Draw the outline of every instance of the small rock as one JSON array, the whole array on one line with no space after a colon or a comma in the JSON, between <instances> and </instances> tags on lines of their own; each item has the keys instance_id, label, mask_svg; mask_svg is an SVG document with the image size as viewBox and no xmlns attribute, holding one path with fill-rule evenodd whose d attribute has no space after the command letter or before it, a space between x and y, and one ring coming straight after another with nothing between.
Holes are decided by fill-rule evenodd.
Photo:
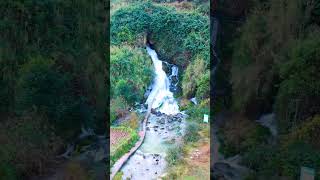
<instances>
[{"instance_id":1,"label":"small rock","mask_svg":"<svg viewBox=\"0 0 320 180\"><path fill-rule=\"evenodd\" d=\"M167 130L172 131L174 128L175 127L169 126L168 125Z\"/></svg>"},{"instance_id":2,"label":"small rock","mask_svg":"<svg viewBox=\"0 0 320 180\"><path fill-rule=\"evenodd\" d=\"M163 114L162 113L158 111L154 114L159 117Z\"/></svg>"},{"instance_id":3,"label":"small rock","mask_svg":"<svg viewBox=\"0 0 320 180\"><path fill-rule=\"evenodd\" d=\"M165 124L165 120L166 119L162 118L158 120L157 119L157 123L161 124Z\"/></svg>"},{"instance_id":4,"label":"small rock","mask_svg":"<svg viewBox=\"0 0 320 180\"><path fill-rule=\"evenodd\" d=\"M156 110L153 108L151 108L151 112L152 114L156 114Z\"/></svg>"}]
</instances>

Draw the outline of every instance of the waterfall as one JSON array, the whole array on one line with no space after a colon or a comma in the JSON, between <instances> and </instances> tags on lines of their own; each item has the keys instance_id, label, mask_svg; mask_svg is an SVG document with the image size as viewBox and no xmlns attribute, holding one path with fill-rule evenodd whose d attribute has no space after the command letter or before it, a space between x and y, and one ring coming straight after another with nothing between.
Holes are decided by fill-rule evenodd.
<instances>
[{"instance_id":1,"label":"waterfall","mask_svg":"<svg viewBox=\"0 0 320 180\"><path fill-rule=\"evenodd\" d=\"M173 94L170 90L170 83L171 83L165 72L162 68L162 61L158 59L158 55L157 55L156 51L147 46L146 49L152 60L154 67L155 77L153 81L152 88L152 90L148 97L146 101L146 103L154 109L158 109L161 113L164 113L168 115L174 115L179 113L179 107L176 101L173 96ZM178 69L175 65L172 69L172 73L170 77L170 78L175 75L176 77L178 72Z\"/></svg>"}]
</instances>

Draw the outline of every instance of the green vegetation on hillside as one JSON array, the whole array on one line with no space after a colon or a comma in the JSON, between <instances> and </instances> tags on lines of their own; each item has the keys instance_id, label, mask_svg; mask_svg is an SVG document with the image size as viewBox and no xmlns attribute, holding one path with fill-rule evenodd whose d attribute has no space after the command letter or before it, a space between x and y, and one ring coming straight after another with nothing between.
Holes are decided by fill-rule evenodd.
<instances>
[{"instance_id":1,"label":"green vegetation on hillside","mask_svg":"<svg viewBox=\"0 0 320 180\"><path fill-rule=\"evenodd\" d=\"M243 164L256 171L251 176L255 179L286 177L290 179L299 178L301 166L313 167L318 175L320 166L319 156L320 150L316 138L317 121L320 111L320 89L319 80L320 47L319 38L320 34L319 21L320 17L319 13L320 1L286 0L282 1L272 0L255 0L246 5L246 14L237 14L234 9L225 7L221 12L225 11L224 15L245 20L234 26L240 27L238 32L230 30L227 25L223 28L224 33L229 33L232 40L226 45L220 45L219 50L222 54L222 70L217 70L231 75L218 76L220 82L229 81L232 85L232 92L225 91L229 94L224 94L226 98L225 107L237 117L228 118L220 132L222 142L222 151L230 156L239 153L243 156ZM275 137L267 136L255 122L261 115L274 111L279 135ZM222 17L221 17L222 24L232 24Z\"/></svg>"},{"instance_id":2,"label":"green vegetation on hillside","mask_svg":"<svg viewBox=\"0 0 320 180\"><path fill-rule=\"evenodd\" d=\"M113 7L121 6L112 13L111 20L111 44L113 45L111 57L111 74L116 80L111 79L113 100L114 106L121 107L125 107L122 105L116 105L116 103L122 103L131 105L135 102L140 102L143 98L142 93L145 92L147 86L150 85L152 77L148 71L151 67L150 60L145 51L140 48L145 48L145 42L147 38L153 45L159 55L160 59L178 65L182 73L182 90L185 98L190 98L196 96L200 101L209 98L209 40L209 18L204 14L199 12L197 8L193 8L193 11L189 12L168 4L165 5L142 1L133 5L130 1L122 1L113 3ZM124 70L133 70L135 78L129 77ZM129 67L132 69L127 68L120 72L120 62L124 68ZM112 120L119 117L111 113ZM187 4L191 7L197 7L192 3ZM123 96L126 103L123 102L119 96ZM125 83L130 80L128 78L135 80L129 83ZM113 112L122 110L115 108ZM128 4L120 6L121 3ZM130 53L132 57L128 57Z\"/></svg>"},{"instance_id":3,"label":"green vegetation on hillside","mask_svg":"<svg viewBox=\"0 0 320 180\"><path fill-rule=\"evenodd\" d=\"M26 179L44 173L54 161L52 161L80 132L82 126L91 128L98 133L105 133L106 127L106 113L108 100L107 73L106 62L104 58L106 41L105 22L107 14L104 8L104 3L100 1L89 1L81 0L77 1L63 0L52 1L48 0L40 1L36 0L18 1L4 0L0 2L0 87L0 134L5 137L0 139L0 147L1 167L5 166L5 173L0 172L0 179Z\"/></svg>"},{"instance_id":4,"label":"green vegetation on hillside","mask_svg":"<svg viewBox=\"0 0 320 180\"><path fill-rule=\"evenodd\" d=\"M113 45L110 52L110 70L111 96L110 121L111 123L117 118L123 117L126 113L126 110L137 102L142 103L143 97L144 94L150 84L153 78L152 69L152 63L147 55L146 50L139 48L132 48L128 46L118 47Z\"/></svg>"},{"instance_id":5,"label":"green vegetation on hillside","mask_svg":"<svg viewBox=\"0 0 320 180\"><path fill-rule=\"evenodd\" d=\"M160 59L171 62L184 67L190 63L197 56L201 56L202 59L209 63L209 18L197 12L180 12L173 7L169 7L147 3L139 3L137 4L122 8L116 11L111 18L111 43L119 45L123 43L138 46L143 46L145 36L147 35L151 42L153 42L156 49L159 55Z\"/></svg>"}]
</instances>

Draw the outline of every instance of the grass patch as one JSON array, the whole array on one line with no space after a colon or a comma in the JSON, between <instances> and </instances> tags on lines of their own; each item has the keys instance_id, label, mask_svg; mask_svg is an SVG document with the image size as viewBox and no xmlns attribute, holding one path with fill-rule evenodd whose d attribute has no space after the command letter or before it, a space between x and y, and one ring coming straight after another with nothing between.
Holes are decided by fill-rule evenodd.
<instances>
[{"instance_id":1,"label":"grass patch","mask_svg":"<svg viewBox=\"0 0 320 180\"><path fill-rule=\"evenodd\" d=\"M116 180L122 180L123 172L121 171L117 173L116 174L113 179Z\"/></svg>"},{"instance_id":2,"label":"grass patch","mask_svg":"<svg viewBox=\"0 0 320 180\"><path fill-rule=\"evenodd\" d=\"M173 166L175 165L181 160L183 152L182 154L182 148L179 146L174 146L176 147L170 148L167 152L166 161L167 161L169 166Z\"/></svg>"},{"instance_id":3,"label":"grass patch","mask_svg":"<svg viewBox=\"0 0 320 180\"><path fill-rule=\"evenodd\" d=\"M200 128L198 124L196 123L189 123L186 129L186 130L185 134L183 138L185 142L195 142L199 140L200 138L200 136L198 132Z\"/></svg>"}]
</instances>

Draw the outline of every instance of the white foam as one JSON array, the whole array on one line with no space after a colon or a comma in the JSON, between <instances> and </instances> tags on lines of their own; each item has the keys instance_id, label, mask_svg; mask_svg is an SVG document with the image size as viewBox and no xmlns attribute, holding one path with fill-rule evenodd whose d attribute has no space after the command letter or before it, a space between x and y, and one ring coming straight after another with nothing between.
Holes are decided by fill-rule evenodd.
<instances>
[{"instance_id":1,"label":"white foam","mask_svg":"<svg viewBox=\"0 0 320 180\"><path fill-rule=\"evenodd\" d=\"M155 77L153 81L152 90L147 99L146 103L155 109L158 108L161 113L164 113L170 115L174 115L180 112L179 107L176 101L173 96L173 94L170 90L169 88L170 86L170 82L166 74L162 68L162 61L158 59L158 55L157 54L154 50L149 47L146 47L147 51L151 58L153 62L154 67ZM174 73L178 73L178 72L177 68Z\"/></svg>"}]
</instances>

